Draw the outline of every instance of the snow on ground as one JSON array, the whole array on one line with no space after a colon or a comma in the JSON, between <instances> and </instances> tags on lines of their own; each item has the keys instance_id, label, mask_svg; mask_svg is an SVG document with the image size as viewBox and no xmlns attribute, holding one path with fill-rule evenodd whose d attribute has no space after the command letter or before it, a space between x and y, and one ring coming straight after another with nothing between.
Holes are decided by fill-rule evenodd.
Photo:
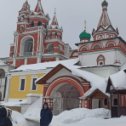
<instances>
[{"instance_id":1,"label":"snow on ground","mask_svg":"<svg viewBox=\"0 0 126 126\"><path fill-rule=\"evenodd\" d=\"M69 111L65 111L60 114L61 115L55 116L54 116L52 121L51 126L74 126L74 125L83 126L79 124L84 120L91 118L95 118L95 120L107 118L110 118L110 111L106 109L94 109L92 110L84 108L76 108L78 109L74 109ZM84 122L83 125L84 126Z\"/></svg>"},{"instance_id":2,"label":"snow on ground","mask_svg":"<svg viewBox=\"0 0 126 126\"><path fill-rule=\"evenodd\" d=\"M74 109L70 111L66 111L57 116L53 117L52 124L51 122L50 126L126 126L126 117L116 118L114 118L106 119L110 117L110 111L105 109L94 109L92 110L81 108L78 109Z\"/></svg>"},{"instance_id":3,"label":"snow on ground","mask_svg":"<svg viewBox=\"0 0 126 126\"><path fill-rule=\"evenodd\" d=\"M13 126L28 126L28 123L22 115L21 113L14 111L12 111L11 119L12 119Z\"/></svg>"},{"instance_id":4,"label":"snow on ground","mask_svg":"<svg viewBox=\"0 0 126 126\"><path fill-rule=\"evenodd\" d=\"M110 118L110 111L106 109L101 108L99 109L91 109L81 108L77 108L72 110L62 112L62 113L56 116L54 116L52 121L50 125L51 126L126 126L126 117L116 118ZM39 123L40 116L40 112L41 108L39 104L38 107L39 108L35 108L38 106L35 105L40 103L39 99L36 103L37 104L32 105L32 107L29 107L25 114L26 118L28 118L28 115L31 122L34 121ZM12 126L30 126L30 124L25 120L24 115L21 115L20 113L13 111L12 114L12 120L14 125Z\"/></svg>"},{"instance_id":5,"label":"snow on ground","mask_svg":"<svg viewBox=\"0 0 126 126\"><path fill-rule=\"evenodd\" d=\"M24 117L29 120L32 120L36 122L39 122L40 118L40 113L42 106L42 98L39 98L36 102L31 105L24 114Z\"/></svg>"},{"instance_id":6,"label":"snow on ground","mask_svg":"<svg viewBox=\"0 0 126 126\"><path fill-rule=\"evenodd\" d=\"M88 118L78 121L80 122L75 122L66 124L62 123L56 123L53 125L49 125L52 126L126 126L126 117L122 118L124 117L120 118L110 119L94 118Z\"/></svg>"}]
</instances>

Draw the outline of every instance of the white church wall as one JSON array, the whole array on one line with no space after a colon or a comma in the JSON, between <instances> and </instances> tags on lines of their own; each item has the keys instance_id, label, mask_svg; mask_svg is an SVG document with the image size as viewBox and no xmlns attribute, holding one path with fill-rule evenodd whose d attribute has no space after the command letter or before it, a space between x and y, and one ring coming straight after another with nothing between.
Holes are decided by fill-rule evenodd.
<instances>
[{"instance_id":1,"label":"white church wall","mask_svg":"<svg viewBox=\"0 0 126 126\"><path fill-rule=\"evenodd\" d=\"M120 67L118 66L113 66L115 65L111 66L100 66L88 67L82 68L82 69L95 74L105 78L107 78L111 75L119 71L120 69Z\"/></svg>"},{"instance_id":2,"label":"white church wall","mask_svg":"<svg viewBox=\"0 0 126 126\"><path fill-rule=\"evenodd\" d=\"M100 51L88 53L83 53L79 55L80 62L82 66L88 66L86 67L91 66L97 66L98 64L97 63L97 59L99 55L103 55L105 58L105 65L112 65L118 60L120 60L121 64L122 63L126 62L126 56L125 58L124 54L122 54L119 50L113 49L114 50L110 50L106 51L107 50L103 51Z\"/></svg>"},{"instance_id":3,"label":"white church wall","mask_svg":"<svg viewBox=\"0 0 126 126\"><path fill-rule=\"evenodd\" d=\"M118 61L120 62L121 66L125 64L126 62L126 54L125 56L123 52L122 54L122 52L117 50L116 52Z\"/></svg>"}]
</instances>

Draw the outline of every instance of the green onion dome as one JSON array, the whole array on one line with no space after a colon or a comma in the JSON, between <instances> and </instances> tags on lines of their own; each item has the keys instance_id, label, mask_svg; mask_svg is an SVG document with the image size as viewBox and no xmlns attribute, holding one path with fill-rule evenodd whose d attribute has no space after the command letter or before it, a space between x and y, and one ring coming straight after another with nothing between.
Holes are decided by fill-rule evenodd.
<instances>
[{"instance_id":1,"label":"green onion dome","mask_svg":"<svg viewBox=\"0 0 126 126\"><path fill-rule=\"evenodd\" d=\"M91 38L91 34L88 33L84 30L79 36L80 40L88 39L89 41Z\"/></svg>"}]
</instances>

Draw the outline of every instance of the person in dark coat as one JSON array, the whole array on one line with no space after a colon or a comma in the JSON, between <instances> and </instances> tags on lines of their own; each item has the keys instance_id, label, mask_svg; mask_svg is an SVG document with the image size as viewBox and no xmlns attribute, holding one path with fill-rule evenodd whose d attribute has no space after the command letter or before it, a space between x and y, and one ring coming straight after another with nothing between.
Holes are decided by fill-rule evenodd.
<instances>
[{"instance_id":1,"label":"person in dark coat","mask_svg":"<svg viewBox=\"0 0 126 126\"><path fill-rule=\"evenodd\" d=\"M48 104L49 103L44 103L43 106L42 111L41 109L40 118L41 116L40 121L40 126L49 126L50 122L51 123L53 115L51 109L49 109Z\"/></svg>"},{"instance_id":2,"label":"person in dark coat","mask_svg":"<svg viewBox=\"0 0 126 126\"><path fill-rule=\"evenodd\" d=\"M8 116L7 118L7 111L5 107L1 106L0 107L0 126L12 126L12 123L10 119L9 118Z\"/></svg>"}]
</instances>

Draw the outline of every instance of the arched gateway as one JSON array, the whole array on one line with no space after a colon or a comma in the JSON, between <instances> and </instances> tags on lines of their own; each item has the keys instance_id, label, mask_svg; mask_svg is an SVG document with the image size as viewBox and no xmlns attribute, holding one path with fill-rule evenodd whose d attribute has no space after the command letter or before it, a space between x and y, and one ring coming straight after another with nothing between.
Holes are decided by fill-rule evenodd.
<instances>
[{"instance_id":1,"label":"arched gateway","mask_svg":"<svg viewBox=\"0 0 126 126\"><path fill-rule=\"evenodd\" d=\"M53 111L54 114L58 114L63 111L66 110L74 109L75 108L82 107L83 104L86 104L79 98L83 96L86 91L90 88L90 86L89 82L82 78L83 77L75 76L70 69L60 64L59 64L43 77L36 82L39 84L43 84L44 86L43 94L44 96L43 98L44 102L48 102L50 107L52 107Z\"/></svg>"},{"instance_id":2,"label":"arched gateway","mask_svg":"<svg viewBox=\"0 0 126 126\"><path fill-rule=\"evenodd\" d=\"M83 95L84 91L82 87L79 82L80 81L78 81L74 78L66 76L67 77L61 77L53 81L48 88L46 92L46 95L45 96L49 98L52 98L53 106L53 110L54 114L57 114L63 111L63 110L67 110L79 107L79 97Z\"/></svg>"}]
</instances>

